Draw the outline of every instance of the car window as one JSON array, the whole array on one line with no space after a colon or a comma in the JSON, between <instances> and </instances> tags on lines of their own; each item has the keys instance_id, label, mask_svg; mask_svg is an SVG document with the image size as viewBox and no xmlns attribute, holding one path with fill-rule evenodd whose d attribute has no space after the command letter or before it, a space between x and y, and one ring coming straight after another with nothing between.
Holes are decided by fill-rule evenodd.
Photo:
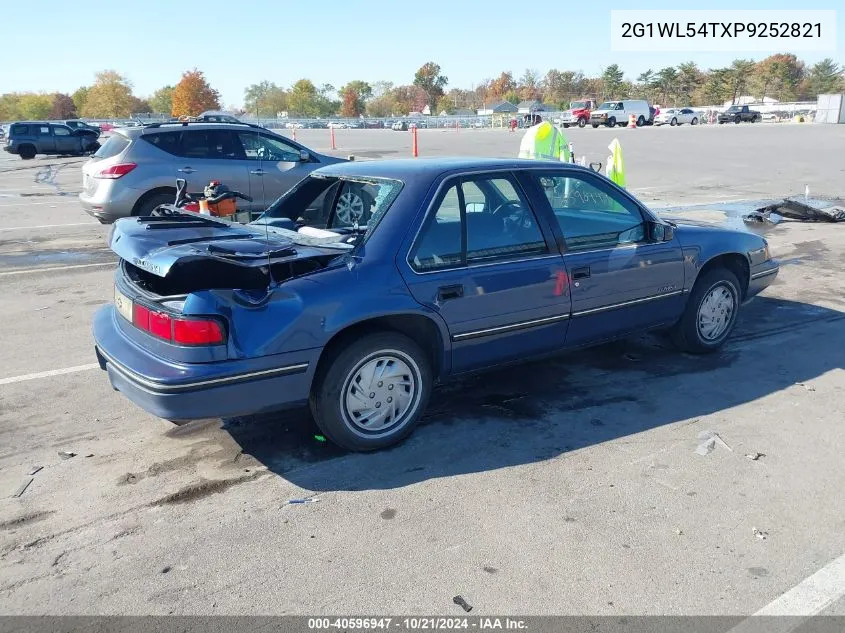
<instances>
[{"instance_id":1,"label":"car window","mask_svg":"<svg viewBox=\"0 0 845 633\"><path fill-rule=\"evenodd\" d=\"M29 135L28 125L13 125L11 129L11 134L18 135Z\"/></svg>"},{"instance_id":2,"label":"car window","mask_svg":"<svg viewBox=\"0 0 845 633\"><path fill-rule=\"evenodd\" d=\"M458 266L464 264L482 263L516 258L548 252L547 246L532 210L519 194L510 179L505 177L483 177L467 179L448 188L439 201L435 214L429 217L412 252L412 264L415 269L425 271Z\"/></svg>"},{"instance_id":3,"label":"car window","mask_svg":"<svg viewBox=\"0 0 845 633\"><path fill-rule=\"evenodd\" d=\"M56 136L70 136L71 132L69 128L62 126L53 126L54 134Z\"/></svg>"},{"instance_id":4,"label":"car window","mask_svg":"<svg viewBox=\"0 0 845 633\"><path fill-rule=\"evenodd\" d=\"M243 158L243 152L236 134L230 130L216 129L208 130L188 130L183 132L178 154L186 158L213 159L230 159Z\"/></svg>"},{"instance_id":5,"label":"car window","mask_svg":"<svg viewBox=\"0 0 845 633\"><path fill-rule=\"evenodd\" d=\"M48 136L51 134L50 130L50 126L38 126L38 134L42 136Z\"/></svg>"},{"instance_id":6,"label":"car window","mask_svg":"<svg viewBox=\"0 0 845 633\"><path fill-rule=\"evenodd\" d=\"M635 204L620 194L592 183L579 176L541 175L533 175L542 188L552 208L566 242L567 249L571 251L611 248L621 245L639 242L645 240L645 226L641 213Z\"/></svg>"},{"instance_id":7,"label":"car window","mask_svg":"<svg viewBox=\"0 0 845 633\"><path fill-rule=\"evenodd\" d=\"M116 156L125 150L129 146L131 141L126 137L121 134L116 133L111 135L95 153L94 156L98 158L108 158Z\"/></svg>"},{"instance_id":8,"label":"car window","mask_svg":"<svg viewBox=\"0 0 845 633\"><path fill-rule=\"evenodd\" d=\"M250 160L255 160L297 162L300 160L300 152L298 148L287 143L277 138L251 132L238 132L237 135L242 143L246 158Z\"/></svg>"},{"instance_id":9,"label":"car window","mask_svg":"<svg viewBox=\"0 0 845 633\"><path fill-rule=\"evenodd\" d=\"M179 155L179 150L180 138L182 133L178 131L172 131L168 132L162 132L140 135L140 139L156 147L161 150L173 155ZM119 135L112 135L107 143L112 139Z\"/></svg>"}]
</instances>

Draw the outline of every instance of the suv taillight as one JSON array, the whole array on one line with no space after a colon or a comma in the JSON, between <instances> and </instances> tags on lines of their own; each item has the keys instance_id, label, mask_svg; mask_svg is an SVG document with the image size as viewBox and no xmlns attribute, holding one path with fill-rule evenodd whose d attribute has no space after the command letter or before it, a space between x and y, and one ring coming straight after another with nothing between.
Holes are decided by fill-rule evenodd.
<instances>
[{"instance_id":1,"label":"suv taillight","mask_svg":"<svg viewBox=\"0 0 845 633\"><path fill-rule=\"evenodd\" d=\"M222 327L217 321L209 319L187 319L172 317L165 313L156 312L136 303L133 307L132 322L134 326L156 337L171 343L190 346L213 345L222 344L225 340Z\"/></svg>"},{"instance_id":2,"label":"suv taillight","mask_svg":"<svg viewBox=\"0 0 845 633\"><path fill-rule=\"evenodd\" d=\"M117 179L130 172L138 166L134 163L120 163L104 169L93 176L100 179Z\"/></svg>"}]
</instances>

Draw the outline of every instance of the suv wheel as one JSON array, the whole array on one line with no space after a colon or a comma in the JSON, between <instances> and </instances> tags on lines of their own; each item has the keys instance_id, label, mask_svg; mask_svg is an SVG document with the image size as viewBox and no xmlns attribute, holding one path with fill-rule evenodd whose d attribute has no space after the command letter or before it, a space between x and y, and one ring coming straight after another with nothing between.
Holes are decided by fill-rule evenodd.
<instances>
[{"instance_id":1,"label":"suv wheel","mask_svg":"<svg viewBox=\"0 0 845 633\"><path fill-rule=\"evenodd\" d=\"M397 332L382 332L368 335L337 348L323 361L316 377L310 398L310 406L316 423L326 436L341 447L354 451L366 451L380 449L397 443L408 436L413 430L426 407L432 386L432 372L426 355L414 341Z\"/></svg>"},{"instance_id":2,"label":"suv wheel","mask_svg":"<svg viewBox=\"0 0 845 633\"><path fill-rule=\"evenodd\" d=\"M644 116L640 115L637 120L637 127L643 127L645 124L645 120Z\"/></svg>"},{"instance_id":3,"label":"suv wheel","mask_svg":"<svg viewBox=\"0 0 845 633\"><path fill-rule=\"evenodd\" d=\"M696 281L686 306L683 316L671 331L672 339L680 349L693 353L708 353L716 351L721 348L734 327L741 301L740 286L736 276L727 269L720 268L709 271Z\"/></svg>"},{"instance_id":4,"label":"suv wheel","mask_svg":"<svg viewBox=\"0 0 845 633\"><path fill-rule=\"evenodd\" d=\"M607 126L613 129L616 125L616 121L617 122L615 117L610 117L607 122Z\"/></svg>"},{"instance_id":5,"label":"suv wheel","mask_svg":"<svg viewBox=\"0 0 845 633\"><path fill-rule=\"evenodd\" d=\"M24 145L19 148L19 154L21 158L25 160L29 160L34 158L36 154L35 148L30 145Z\"/></svg>"},{"instance_id":6,"label":"suv wheel","mask_svg":"<svg viewBox=\"0 0 845 633\"><path fill-rule=\"evenodd\" d=\"M578 121L578 126L579 128L583 128L586 126L587 122L587 120L583 118L580 118Z\"/></svg>"},{"instance_id":7,"label":"suv wheel","mask_svg":"<svg viewBox=\"0 0 845 633\"><path fill-rule=\"evenodd\" d=\"M141 201L133 211L133 216L141 216L143 217L150 216L157 207L166 204L172 204L175 200L175 192L173 193L159 193L148 196Z\"/></svg>"}]
</instances>

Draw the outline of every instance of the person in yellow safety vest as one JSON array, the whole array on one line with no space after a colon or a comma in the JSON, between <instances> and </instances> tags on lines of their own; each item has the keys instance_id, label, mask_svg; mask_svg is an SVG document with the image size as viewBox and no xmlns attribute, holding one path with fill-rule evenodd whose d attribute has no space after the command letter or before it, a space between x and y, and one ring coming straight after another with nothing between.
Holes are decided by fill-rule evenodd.
<instances>
[{"instance_id":1,"label":"person in yellow safety vest","mask_svg":"<svg viewBox=\"0 0 845 633\"><path fill-rule=\"evenodd\" d=\"M548 121L543 121L529 128L521 141L518 157L529 159L570 161L570 154L568 142L561 131Z\"/></svg>"}]
</instances>

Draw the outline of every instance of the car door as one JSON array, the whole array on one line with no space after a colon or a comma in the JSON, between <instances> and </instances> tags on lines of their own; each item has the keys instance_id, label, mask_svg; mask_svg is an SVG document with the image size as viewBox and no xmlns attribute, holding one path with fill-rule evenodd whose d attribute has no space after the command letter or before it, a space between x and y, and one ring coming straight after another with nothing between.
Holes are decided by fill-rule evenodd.
<instances>
[{"instance_id":1,"label":"car door","mask_svg":"<svg viewBox=\"0 0 845 633\"><path fill-rule=\"evenodd\" d=\"M243 149L235 132L222 128L192 129L188 128L183 130L176 151L177 156L175 164L175 178L184 178L189 181L188 191L192 193L201 192L205 186L214 180L218 180L231 189L252 196L248 171L243 156ZM248 208L248 203L238 200L238 206Z\"/></svg>"},{"instance_id":2,"label":"car door","mask_svg":"<svg viewBox=\"0 0 845 633\"><path fill-rule=\"evenodd\" d=\"M77 153L82 151L81 138L74 135L72 131L69 127L62 125L51 125L53 133L55 148L56 152L61 154L66 153Z\"/></svg>"},{"instance_id":3,"label":"car door","mask_svg":"<svg viewBox=\"0 0 845 633\"><path fill-rule=\"evenodd\" d=\"M315 166L313 159L303 160L300 148L276 136L252 130L237 132L245 153L245 159L248 164L248 171L251 185L258 194L254 198L262 200L262 210L267 208L284 193L312 171Z\"/></svg>"},{"instance_id":4,"label":"car door","mask_svg":"<svg viewBox=\"0 0 845 633\"><path fill-rule=\"evenodd\" d=\"M49 154L54 154L56 151L55 139L52 134L51 126L47 124L30 125L30 129L34 131L37 135L36 141L38 153Z\"/></svg>"},{"instance_id":5,"label":"car door","mask_svg":"<svg viewBox=\"0 0 845 633\"><path fill-rule=\"evenodd\" d=\"M565 247L564 259L571 288L572 313L567 336L567 346L576 346L608 339L626 333L672 323L680 317L684 306L684 269L682 252L678 239L673 236L667 241L655 235L666 227L643 210L637 202L600 176L586 170L531 171L532 182L542 191L544 200L555 219L554 229Z\"/></svg>"},{"instance_id":6,"label":"car door","mask_svg":"<svg viewBox=\"0 0 845 633\"><path fill-rule=\"evenodd\" d=\"M565 275L562 257L555 247L550 227L540 222L510 172L452 177L443 183L400 267L412 294L418 302L439 313L448 326L452 347L452 371L458 373L545 353L564 345L570 309L569 291L561 282Z\"/></svg>"}]
</instances>

